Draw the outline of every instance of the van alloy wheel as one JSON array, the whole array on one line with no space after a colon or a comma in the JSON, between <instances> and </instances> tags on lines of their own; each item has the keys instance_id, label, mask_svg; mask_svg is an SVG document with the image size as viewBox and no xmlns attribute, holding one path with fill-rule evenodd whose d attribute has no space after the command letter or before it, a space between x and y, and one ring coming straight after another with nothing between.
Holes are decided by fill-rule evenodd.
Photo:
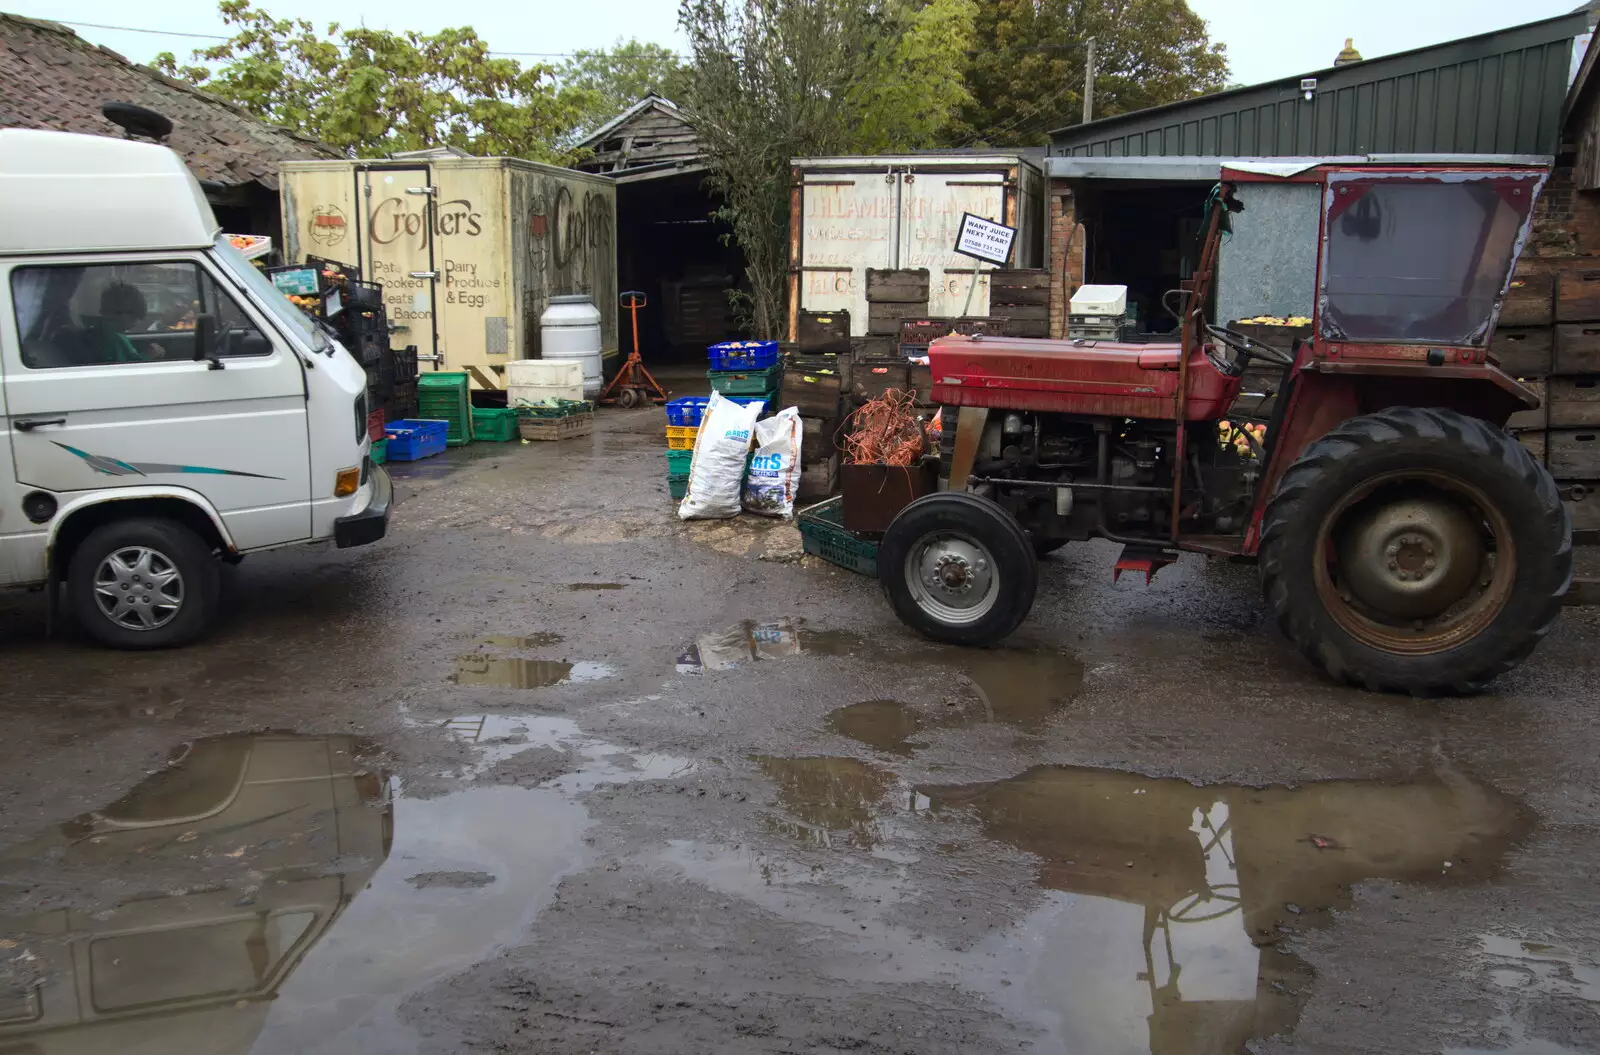
<instances>
[{"instance_id":1,"label":"van alloy wheel","mask_svg":"<svg viewBox=\"0 0 1600 1055\"><path fill-rule=\"evenodd\" d=\"M112 552L103 559L97 569L95 579L95 600L102 614L117 625L134 630L153 630L164 626L178 615L184 602L184 579L172 559L157 550L141 546L131 546Z\"/></svg>"},{"instance_id":2,"label":"van alloy wheel","mask_svg":"<svg viewBox=\"0 0 1600 1055\"><path fill-rule=\"evenodd\" d=\"M214 557L216 546L192 527L177 520L160 517L131 517L104 523L90 531L70 552L66 578L66 602L83 631L107 646L130 649L170 648L197 639L214 625L220 602L220 562Z\"/></svg>"}]
</instances>

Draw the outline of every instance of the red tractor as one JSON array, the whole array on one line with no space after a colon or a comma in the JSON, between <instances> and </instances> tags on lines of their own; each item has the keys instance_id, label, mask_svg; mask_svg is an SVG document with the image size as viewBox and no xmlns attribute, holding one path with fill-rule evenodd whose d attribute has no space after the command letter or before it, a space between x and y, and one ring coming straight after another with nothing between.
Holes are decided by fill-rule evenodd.
<instances>
[{"instance_id":1,"label":"red tractor","mask_svg":"<svg viewBox=\"0 0 1600 1055\"><path fill-rule=\"evenodd\" d=\"M1125 544L1116 568L1153 574L1183 551L1258 559L1266 602L1286 635L1332 677L1377 690L1428 694L1475 691L1523 661L1553 626L1572 575L1571 523L1549 471L1503 427L1511 413L1539 406L1536 395L1500 369L1486 351L1545 176L1544 169L1469 165L1391 167L1327 165L1291 177L1320 185L1321 215L1312 335L1285 350L1206 321L1219 248L1253 176L1228 170L1209 199L1198 268L1184 289L1167 294L1180 328L1164 342L947 337L930 346L934 399L944 407L940 490L902 509L881 540L878 573L899 618L929 638L966 645L991 645L1024 621L1036 596L1036 558L1071 541L1104 538ZM1228 421L1244 368L1254 360L1282 369L1282 383L1263 438Z\"/></svg>"}]
</instances>

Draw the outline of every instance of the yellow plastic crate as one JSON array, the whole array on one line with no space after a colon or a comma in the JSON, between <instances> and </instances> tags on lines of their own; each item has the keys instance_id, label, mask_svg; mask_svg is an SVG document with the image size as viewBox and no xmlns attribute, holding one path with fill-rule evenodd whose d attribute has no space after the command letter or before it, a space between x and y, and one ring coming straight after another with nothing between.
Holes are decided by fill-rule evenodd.
<instances>
[{"instance_id":1,"label":"yellow plastic crate","mask_svg":"<svg viewBox=\"0 0 1600 1055\"><path fill-rule=\"evenodd\" d=\"M669 450L693 450L699 429L697 426L667 426L666 431Z\"/></svg>"}]
</instances>

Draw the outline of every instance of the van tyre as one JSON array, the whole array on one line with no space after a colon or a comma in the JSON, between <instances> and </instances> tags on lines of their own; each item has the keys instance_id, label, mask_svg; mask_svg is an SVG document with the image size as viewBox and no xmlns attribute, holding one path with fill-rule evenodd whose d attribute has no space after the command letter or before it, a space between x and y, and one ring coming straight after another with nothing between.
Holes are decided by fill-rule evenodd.
<instances>
[{"instance_id":1,"label":"van tyre","mask_svg":"<svg viewBox=\"0 0 1600 1055\"><path fill-rule=\"evenodd\" d=\"M1281 479L1264 516L1259 556L1265 598L1284 633L1308 659L1338 680L1378 690L1427 695L1476 692L1526 659L1554 625L1572 577L1572 528L1551 475L1518 440L1490 423L1451 410L1395 407L1348 420L1307 447Z\"/></svg>"},{"instance_id":2,"label":"van tyre","mask_svg":"<svg viewBox=\"0 0 1600 1055\"><path fill-rule=\"evenodd\" d=\"M968 493L942 492L917 499L898 514L883 537L878 554L878 575L893 608L902 622L935 641L966 646L993 645L1012 633L1026 618L1036 597L1037 569L1033 543L1012 514L992 501Z\"/></svg>"},{"instance_id":3,"label":"van tyre","mask_svg":"<svg viewBox=\"0 0 1600 1055\"><path fill-rule=\"evenodd\" d=\"M171 647L194 641L212 626L220 598L220 568L209 544L191 529L173 520L140 518L112 522L96 528L78 545L71 558L67 580L68 604L81 628L104 645L125 649L151 649Z\"/></svg>"}]
</instances>

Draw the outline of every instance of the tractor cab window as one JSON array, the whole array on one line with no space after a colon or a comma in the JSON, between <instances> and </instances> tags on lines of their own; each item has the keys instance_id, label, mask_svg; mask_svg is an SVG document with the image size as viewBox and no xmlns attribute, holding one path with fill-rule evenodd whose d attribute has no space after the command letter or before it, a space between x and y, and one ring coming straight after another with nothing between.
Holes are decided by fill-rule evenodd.
<instances>
[{"instance_id":1,"label":"tractor cab window","mask_svg":"<svg viewBox=\"0 0 1600 1055\"><path fill-rule=\"evenodd\" d=\"M1330 179L1321 314L1321 336L1333 340L1482 344L1511 267L1519 233L1529 212L1535 185L1532 179L1446 176L1419 179Z\"/></svg>"}]
</instances>

